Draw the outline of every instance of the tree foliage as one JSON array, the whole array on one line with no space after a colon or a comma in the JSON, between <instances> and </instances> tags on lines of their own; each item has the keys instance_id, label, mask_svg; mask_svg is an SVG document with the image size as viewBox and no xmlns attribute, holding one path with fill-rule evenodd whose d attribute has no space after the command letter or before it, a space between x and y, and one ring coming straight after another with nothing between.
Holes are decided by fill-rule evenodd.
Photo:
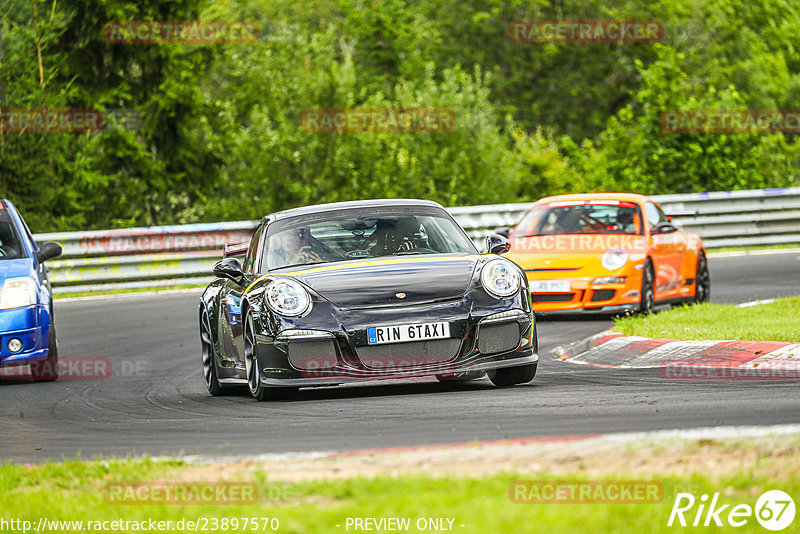
<instances>
[{"instance_id":1,"label":"tree foliage","mask_svg":"<svg viewBox=\"0 0 800 534\"><path fill-rule=\"evenodd\" d=\"M453 205L524 201L562 192L608 190L662 193L797 185L800 177L800 144L792 133L677 134L660 131L660 112L673 109L792 109L800 99L800 9L793 0L644 0L551 2L543 0L387 0L371 3L355 0L93 0L62 2L51 0L10 0L0 7L0 107L7 109L94 108L112 116L119 110L134 111L141 119L134 129L111 125L99 132L0 132L0 194L21 206L35 231L62 230L255 218L271 211L304 204L360 198L422 197ZM508 23L517 19L589 19L660 20L666 29L663 43L519 44L508 38ZM250 44L113 44L103 40L103 25L114 20L199 20L253 21L260 29L258 41ZM303 110L344 109L449 109L457 120L451 132L316 132L302 127Z\"/></svg>"}]
</instances>

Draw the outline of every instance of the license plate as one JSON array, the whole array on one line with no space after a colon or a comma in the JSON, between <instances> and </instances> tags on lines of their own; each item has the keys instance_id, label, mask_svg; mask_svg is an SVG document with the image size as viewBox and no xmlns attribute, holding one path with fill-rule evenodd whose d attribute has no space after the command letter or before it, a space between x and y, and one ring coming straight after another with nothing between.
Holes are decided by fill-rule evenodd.
<instances>
[{"instance_id":1,"label":"license plate","mask_svg":"<svg viewBox=\"0 0 800 534\"><path fill-rule=\"evenodd\" d=\"M537 281L529 281L529 288L531 293L568 293L571 291L570 286L570 280L539 280Z\"/></svg>"},{"instance_id":2,"label":"license plate","mask_svg":"<svg viewBox=\"0 0 800 534\"><path fill-rule=\"evenodd\" d=\"M424 340L450 338L450 330L448 322L434 322L432 323L421 323L400 325L381 327L368 327L367 332L367 340L369 345L406 342Z\"/></svg>"}]
</instances>

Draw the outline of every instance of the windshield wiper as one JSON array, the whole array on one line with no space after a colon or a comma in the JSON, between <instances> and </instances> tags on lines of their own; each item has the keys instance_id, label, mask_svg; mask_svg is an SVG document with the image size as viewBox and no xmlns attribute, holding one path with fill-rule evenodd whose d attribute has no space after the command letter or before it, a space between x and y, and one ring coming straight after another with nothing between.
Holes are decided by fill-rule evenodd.
<instances>
[{"instance_id":1,"label":"windshield wiper","mask_svg":"<svg viewBox=\"0 0 800 534\"><path fill-rule=\"evenodd\" d=\"M400 251L393 254L397 256L406 255L418 255L425 254L425 253L418 251Z\"/></svg>"}]
</instances>

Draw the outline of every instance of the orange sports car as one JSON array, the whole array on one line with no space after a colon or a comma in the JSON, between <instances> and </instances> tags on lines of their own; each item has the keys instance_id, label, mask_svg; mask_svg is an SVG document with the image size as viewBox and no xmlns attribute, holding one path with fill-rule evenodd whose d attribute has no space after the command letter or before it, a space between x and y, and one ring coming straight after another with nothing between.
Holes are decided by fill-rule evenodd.
<instances>
[{"instance_id":1,"label":"orange sports car","mask_svg":"<svg viewBox=\"0 0 800 534\"><path fill-rule=\"evenodd\" d=\"M508 234L512 249L506 256L522 267L526 273L536 312L598 312L605 313L650 312L655 305L707 301L710 296L710 276L703 241L695 234L678 229L657 203L643 195L607 193L603 194L574 194L549 197L537 201Z\"/></svg>"}]
</instances>

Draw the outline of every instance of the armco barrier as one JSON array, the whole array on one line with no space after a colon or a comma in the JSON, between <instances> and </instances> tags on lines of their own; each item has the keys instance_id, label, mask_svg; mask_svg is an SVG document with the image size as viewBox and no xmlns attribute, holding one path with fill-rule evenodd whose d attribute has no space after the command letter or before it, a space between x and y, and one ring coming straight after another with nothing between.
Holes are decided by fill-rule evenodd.
<instances>
[{"instance_id":1,"label":"armco barrier","mask_svg":"<svg viewBox=\"0 0 800 534\"><path fill-rule=\"evenodd\" d=\"M211 278L211 269L220 256L225 243L248 242L257 223L253 221L121 229L117 230L40 234L35 236L37 242L59 241L64 249L63 255L50 263L51 280L56 293L186 285L203 283Z\"/></svg>"},{"instance_id":2,"label":"armco barrier","mask_svg":"<svg viewBox=\"0 0 800 534\"><path fill-rule=\"evenodd\" d=\"M51 240L60 242L64 248L63 256L51 262L51 280L57 293L145 287L165 287L189 284L203 284L211 279L211 267L220 257L224 244L248 241L258 221L235 222L122 229L118 230L41 234L35 236L38 242ZM675 221L680 227L700 234L708 248L800 243L800 188L774 189L653 196L667 212L697 212L696 216L676 216ZM487 232L514 225L531 203L514 203L448 208L450 212L476 242L480 243Z\"/></svg>"}]
</instances>

